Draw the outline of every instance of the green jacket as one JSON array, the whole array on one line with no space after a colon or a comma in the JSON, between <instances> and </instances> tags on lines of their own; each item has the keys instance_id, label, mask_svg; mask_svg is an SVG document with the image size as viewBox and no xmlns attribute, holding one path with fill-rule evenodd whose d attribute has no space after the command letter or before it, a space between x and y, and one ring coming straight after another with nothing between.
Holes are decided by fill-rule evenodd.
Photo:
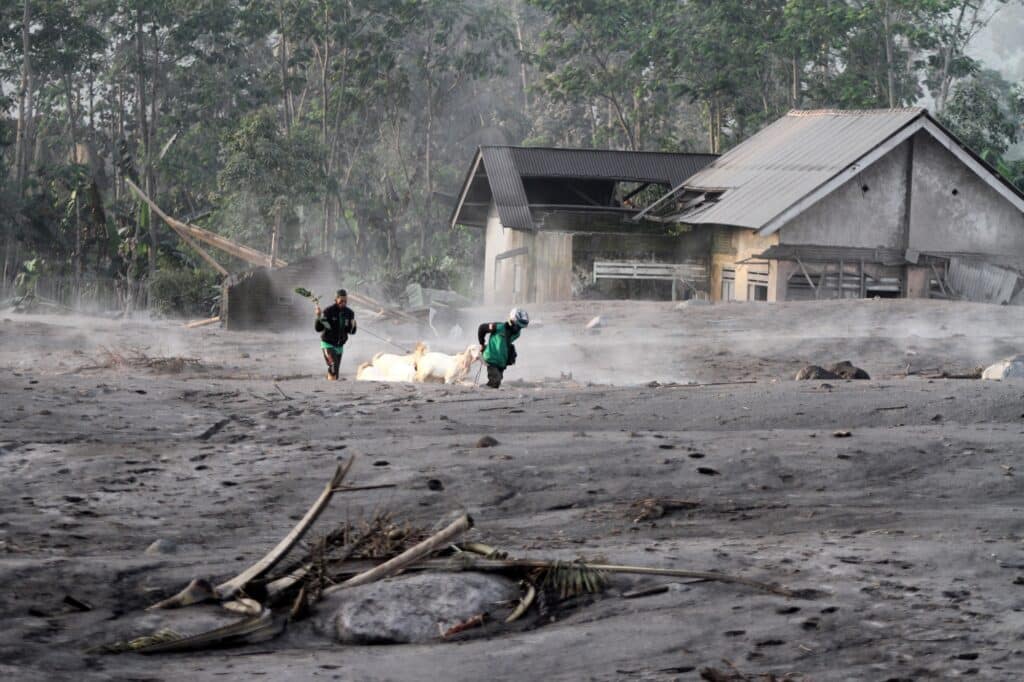
<instances>
[{"instance_id":1,"label":"green jacket","mask_svg":"<svg viewBox=\"0 0 1024 682\"><path fill-rule=\"evenodd\" d=\"M521 330L517 327L504 322L494 323L494 331L489 332L490 336L482 356L485 363L492 365L503 370L508 366L509 356L509 345L519 338ZM481 325L487 327L491 325Z\"/></svg>"}]
</instances>

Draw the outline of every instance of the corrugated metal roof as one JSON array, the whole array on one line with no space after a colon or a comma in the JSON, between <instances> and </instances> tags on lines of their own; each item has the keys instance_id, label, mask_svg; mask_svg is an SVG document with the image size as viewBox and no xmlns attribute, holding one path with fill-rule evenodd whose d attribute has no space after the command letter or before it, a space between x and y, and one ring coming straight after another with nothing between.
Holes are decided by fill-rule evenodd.
<instances>
[{"instance_id":1,"label":"corrugated metal roof","mask_svg":"<svg viewBox=\"0 0 1024 682\"><path fill-rule=\"evenodd\" d=\"M502 223L506 227L521 229L537 229L530 215L529 203L523 183L523 177L540 177L656 183L674 187L718 157L708 154L543 148L496 146L481 146L477 152L482 158L490 191ZM476 178L471 169L465 180L460 196L466 196L469 188ZM454 208L451 224L459 223L461 204Z\"/></svg>"},{"instance_id":2,"label":"corrugated metal roof","mask_svg":"<svg viewBox=\"0 0 1024 682\"><path fill-rule=\"evenodd\" d=\"M906 263L905 251L882 247L876 248L838 247L812 245L798 245L780 244L771 246L753 259L782 260L799 260L809 262L836 262L844 260L848 263L854 263L861 261L868 263L888 265L902 265Z\"/></svg>"},{"instance_id":3,"label":"corrugated metal roof","mask_svg":"<svg viewBox=\"0 0 1024 682\"><path fill-rule=\"evenodd\" d=\"M584 179L604 179L633 182L651 182L675 186L683 182L715 159L717 155L701 154L604 150L512 147L508 148L521 177L562 177Z\"/></svg>"},{"instance_id":4,"label":"corrugated metal roof","mask_svg":"<svg viewBox=\"0 0 1024 682\"><path fill-rule=\"evenodd\" d=\"M792 111L722 156L676 187L676 191L725 190L714 203L703 204L680 216L681 221L694 224L721 224L760 229L785 210L835 176L899 131L927 113L921 108L869 111L840 111L836 110Z\"/></svg>"},{"instance_id":5,"label":"corrugated metal roof","mask_svg":"<svg viewBox=\"0 0 1024 682\"><path fill-rule=\"evenodd\" d=\"M509 147L480 147L489 185L502 225L506 227L525 229L535 229L533 223L523 182L515 164Z\"/></svg>"}]
</instances>

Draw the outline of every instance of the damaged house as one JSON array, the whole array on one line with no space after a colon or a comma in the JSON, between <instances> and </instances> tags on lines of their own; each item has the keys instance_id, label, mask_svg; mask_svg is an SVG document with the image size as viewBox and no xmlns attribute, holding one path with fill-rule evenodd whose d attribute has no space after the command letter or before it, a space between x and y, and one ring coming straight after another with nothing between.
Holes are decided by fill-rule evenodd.
<instances>
[{"instance_id":1,"label":"damaged house","mask_svg":"<svg viewBox=\"0 0 1024 682\"><path fill-rule=\"evenodd\" d=\"M329 305L341 279L339 269L334 260L326 255L319 255L275 268L262 266L228 277L222 285L221 316L225 327L230 330L286 331L307 328L312 330L313 316L312 303L294 293L296 287L310 288L324 299L323 305Z\"/></svg>"},{"instance_id":2,"label":"damaged house","mask_svg":"<svg viewBox=\"0 0 1024 682\"><path fill-rule=\"evenodd\" d=\"M679 238L680 226L663 221L635 219L645 206L675 188L714 159L715 155L699 154L484 146L477 149L449 222L485 229L484 303L489 304L512 304L569 300L580 283L601 284L658 280L675 296L678 287L706 292L710 265L710 234L694 234L692 239Z\"/></svg>"},{"instance_id":3,"label":"damaged house","mask_svg":"<svg viewBox=\"0 0 1024 682\"><path fill-rule=\"evenodd\" d=\"M633 218L668 222L711 234L709 286L712 300L767 301L871 297L939 297L998 303L1020 300L1024 267L1024 195L957 139L922 108L869 111L793 111L701 169Z\"/></svg>"}]
</instances>

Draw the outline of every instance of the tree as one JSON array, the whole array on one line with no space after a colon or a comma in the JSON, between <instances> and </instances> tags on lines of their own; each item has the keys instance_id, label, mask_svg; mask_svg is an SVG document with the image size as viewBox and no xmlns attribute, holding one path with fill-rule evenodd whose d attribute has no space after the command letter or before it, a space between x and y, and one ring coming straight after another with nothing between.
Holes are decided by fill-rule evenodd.
<instances>
[{"instance_id":1,"label":"tree","mask_svg":"<svg viewBox=\"0 0 1024 682\"><path fill-rule=\"evenodd\" d=\"M321 172L321 151L309 131L293 128L290 132L281 130L276 112L268 107L243 117L240 125L222 145L221 158L222 169L218 176L222 202L221 211L227 213L234 234L253 246L271 254L296 252L297 240L291 238L283 230L298 227L296 209L317 195L323 183ZM245 220L249 216L258 217L255 223ZM240 216L243 220L230 220Z\"/></svg>"},{"instance_id":2,"label":"tree","mask_svg":"<svg viewBox=\"0 0 1024 682\"><path fill-rule=\"evenodd\" d=\"M954 86L948 105L939 118L962 141L979 154L1000 157L1017 141L1024 114L1019 97L1020 88L1014 89L994 72L986 72L977 77L962 81Z\"/></svg>"}]
</instances>

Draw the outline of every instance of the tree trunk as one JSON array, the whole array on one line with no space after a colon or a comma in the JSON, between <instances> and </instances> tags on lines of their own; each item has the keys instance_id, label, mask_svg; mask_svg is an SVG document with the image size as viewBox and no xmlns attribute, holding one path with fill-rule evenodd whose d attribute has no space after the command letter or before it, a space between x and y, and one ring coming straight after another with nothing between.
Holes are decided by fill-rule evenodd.
<instances>
[{"instance_id":1,"label":"tree trunk","mask_svg":"<svg viewBox=\"0 0 1024 682\"><path fill-rule=\"evenodd\" d=\"M959 54L960 47L955 44L959 37L969 0L964 0L961 4L957 20L948 44L943 47L943 62L940 80L940 90L936 102L936 112L941 114L945 108L952 80L950 74L954 50ZM975 18L979 9L975 7Z\"/></svg>"},{"instance_id":2,"label":"tree trunk","mask_svg":"<svg viewBox=\"0 0 1024 682\"><path fill-rule=\"evenodd\" d=\"M153 72L150 79L151 89L149 106L150 112L146 150L146 194L155 199L157 195L157 188L154 150L158 147L157 137L158 131L157 98L158 94L158 84L160 73L160 56L158 28L154 17L152 29L154 57L153 64ZM149 230L149 281L151 282L157 268L157 229L158 221L154 220L150 211Z\"/></svg>"},{"instance_id":3,"label":"tree trunk","mask_svg":"<svg viewBox=\"0 0 1024 682\"><path fill-rule=\"evenodd\" d=\"M32 85L30 51L30 35L29 31L31 16L29 0L23 1L22 47L23 51L21 80L18 99L18 118L16 136L14 175L16 190L19 197L23 196L23 192L27 166L27 155L29 116L31 108L31 97Z\"/></svg>"},{"instance_id":4,"label":"tree trunk","mask_svg":"<svg viewBox=\"0 0 1024 682\"><path fill-rule=\"evenodd\" d=\"M288 49L287 42L284 31L284 7L283 3L279 5L279 44L278 55L282 89L283 105L284 126L286 134L290 133L291 128L293 121L293 107L290 87L288 83Z\"/></svg>"},{"instance_id":5,"label":"tree trunk","mask_svg":"<svg viewBox=\"0 0 1024 682\"><path fill-rule=\"evenodd\" d=\"M801 92L799 73L799 61L798 56L794 53L791 66L791 76L792 80L791 87L791 108L796 109L800 108L800 90Z\"/></svg>"},{"instance_id":6,"label":"tree trunk","mask_svg":"<svg viewBox=\"0 0 1024 682\"><path fill-rule=\"evenodd\" d=\"M270 251L270 255L268 264L268 268L273 269L276 260L278 255L283 213L283 208L280 203L280 198L278 204L275 210L275 217L274 226L271 239Z\"/></svg>"},{"instance_id":7,"label":"tree trunk","mask_svg":"<svg viewBox=\"0 0 1024 682\"><path fill-rule=\"evenodd\" d=\"M513 18L515 27L517 42L517 47L519 51L520 75L523 99L523 113L525 118L529 119L530 105L526 64L523 55L525 53L522 28L521 13L521 4L517 2L513 12Z\"/></svg>"},{"instance_id":8,"label":"tree trunk","mask_svg":"<svg viewBox=\"0 0 1024 682\"><path fill-rule=\"evenodd\" d=\"M433 179L432 170L432 139L434 116L434 92L432 82L428 74L427 79L427 103L426 112L427 118L425 128L425 158L424 163L426 198L424 215L419 219L419 248L421 256L425 254L427 224L432 220L432 183ZM430 54L428 45L428 64ZM414 190L409 187L410 192Z\"/></svg>"},{"instance_id":9,"label":"tree trunk","mask_svg":"<svg viewBox=\"0 0 1024 682\"><path fill-rule=\"evenodd\" d=\"M146 107L146 93L144 79L144 68L143 21L141 5L136 11L136 111L138 130L137 162L143 172L143 176L148 182L148 175L146 168L150 150L146 147L149 136ZM145 205L140 202L138 216L135 227L134 243L130 260L134 261L135 253L142 239L142 227L144 214L152 221L152 216ZM136 298L140 292L137 287L131 286L129 293L129 312L139 304ZM149 196L150 190L147 181L144 190ZM130 272L132 270L133 263L129 263ZM152 265L148 274L152 275Z\"/></svg>"},{"instance_id":10,"label":"tree trunk","mask_svg":"<svg viewBox=\"0 0 1024 682\"><path fill-rule=\"evenodd\" d=\"M883 19L886 61L888 102L890 108L896 108L894 50L894 39L892 33L892 19L889 0L886 0L883 9Z\"/></svg>"},{"instance_id":11,"label":"tree trunk","mask_svg":"<svg viewBox=\"0 0 1024 682\"><path fill-rule=\"evenodd\" d=\"M79 163L79 156L77 146L76 118L70 74L64 72L63 77L67 110L68 134L70 141L70 161L73 163Z\"/></svg>"},{"instance_id":12,"label":"tree trunk","mask_svg":"<svg viewBox=\"0 0 1024 682\"><path fill-rule=\"evenodd\" d=\"M332 170L332 162L333 154L328 143L328 131L329 107L328 72L330 65L330 41L325 36L321 61L321 83L322 117L321 125L322 141L322 148L324 152L324 173L325 185L323 197L323 223L320 244L320 253L326 253L328 248L329 234L332 222L331 209L331 199L328 187L331 185L327 180ZM328 24L329 19L325 3L324 16L325 25Z\"/></svg>"}]
</instances>

